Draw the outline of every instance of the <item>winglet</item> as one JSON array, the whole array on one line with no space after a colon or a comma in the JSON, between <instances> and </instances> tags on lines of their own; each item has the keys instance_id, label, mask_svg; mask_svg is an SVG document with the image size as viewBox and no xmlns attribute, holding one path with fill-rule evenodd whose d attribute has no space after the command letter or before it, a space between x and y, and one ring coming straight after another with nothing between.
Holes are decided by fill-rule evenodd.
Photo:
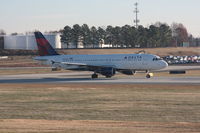
<instances>
[{"instance_id":1,"label":"winglet","mask_svg":"<svg viewBox=\"0 0 200 133\"><path fill-rule=\"evenodd\" d=\"M50 44L48 40L45 38L41 32L34 32L38 48L39 54L41 56L46 56L59 55L55 50L54 48L53 50L53 48Z\"/></svg>"}]
</instances>

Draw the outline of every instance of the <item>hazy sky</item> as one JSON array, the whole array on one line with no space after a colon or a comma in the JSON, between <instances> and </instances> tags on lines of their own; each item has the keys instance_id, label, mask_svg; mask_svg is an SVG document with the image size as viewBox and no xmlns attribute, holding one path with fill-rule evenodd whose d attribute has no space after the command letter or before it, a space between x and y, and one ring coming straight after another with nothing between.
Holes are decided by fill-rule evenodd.
<instances>
[{"instance_id":1,"label":"hazy sky","mask_svg":"<svg viewBox=\"0 0 200 133\"><path fill-rule=\"evenodd\" d=\"M126 24L133 25L134 14L133 13L134 7L134 3L138 1L140 10L139 17L141 24L145 27L158 21L168 23L169 25L173 22L183 23L187 28L189 33L192 33L195 37L200 37L200 15L199 17L200 9L200 0L0 0L0 29L4 30L8 33L16 32L23 33L27 31L32 31L36 29L43 31L58 30L62 28L67 25L71 26L74 24L78 24L82 25L84 22L90 26L105 26L109 25L118 26L116 25L122 26Z\"/></svg>"}]
</instances>

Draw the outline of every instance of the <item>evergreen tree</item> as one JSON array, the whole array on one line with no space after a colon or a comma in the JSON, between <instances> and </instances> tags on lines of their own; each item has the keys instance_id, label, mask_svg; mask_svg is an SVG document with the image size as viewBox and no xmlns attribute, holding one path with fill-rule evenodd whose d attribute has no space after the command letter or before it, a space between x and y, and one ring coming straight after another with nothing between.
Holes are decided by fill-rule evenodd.
<instances>
[{"instance_id":1,"label":"evergreen tree","mask_svg":"<svg viewBox=\"0 0 200 133\"><path fill-rule=\"evenodd\" d=\"M71 27L67 26L66 27L65 25L64 30L61 31L61 42L62 42L67 45L67 48L69 48L69 45L72 41L72 31Z\"/></svg>"}]
</instances>

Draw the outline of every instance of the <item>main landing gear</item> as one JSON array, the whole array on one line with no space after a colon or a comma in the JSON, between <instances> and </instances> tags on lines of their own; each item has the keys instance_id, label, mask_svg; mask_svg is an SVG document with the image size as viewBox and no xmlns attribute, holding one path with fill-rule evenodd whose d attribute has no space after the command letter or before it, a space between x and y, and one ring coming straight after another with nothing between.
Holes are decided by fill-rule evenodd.
<instances>
[{"instance_id":1,"label":"main landing gear","mask_svg":"<svg viewBox=\"0 0 200 133\"><path fill-rule=\"evenodd\" d=\"M98 78L98 74L95 73L91 75L92 80L93 79L97 79ZM106 78L111 78L113 76L109 75L105 75Z\"/></svg>"},{"instance_id":2,"label":"main landing gear","mask_svg":"<svg viewBox=\"0 0 200 133\"><path fill-rule=\"evenodd\" d=\"M154 76L153 73L149 73L149 71L146 71L146 78L148 78L148 79ZM92 80L93 79L97 79L98 78L98 74L96 73L95 73L91 75ZM107 79L108 78L111 78L113 76L109 75L105 75Z\"/></svg>"}]
</instances>

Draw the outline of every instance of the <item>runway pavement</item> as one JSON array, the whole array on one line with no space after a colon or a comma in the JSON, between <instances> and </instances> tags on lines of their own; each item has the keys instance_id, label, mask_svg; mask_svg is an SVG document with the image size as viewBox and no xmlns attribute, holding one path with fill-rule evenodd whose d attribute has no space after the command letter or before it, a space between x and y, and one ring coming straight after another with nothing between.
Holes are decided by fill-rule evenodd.
<instances>
[{"instance_id":1,"label":"runway pavement","mask_svg":"<svg viewBox=\"0 0 200 133\"><path fill-rule=\"evenodd\" d=\"M67 73L59 73L39 74L31 74L11 75L1 75L0 78L0 84L7 83L5 84L16 83L35 83L33 84L42 83L89 83L96 83L103 84L107 83L124 84L195 84L200 85L200 76L189 76L185 75L181 76L153 77L151 79L147 79L146 80L145 75L141 77L142 76L123 76L117 75L109 79L107 78L101 77L97 79L91 79L91 73L89 72L69 72Z\"/></svg>"}]
</instances>

